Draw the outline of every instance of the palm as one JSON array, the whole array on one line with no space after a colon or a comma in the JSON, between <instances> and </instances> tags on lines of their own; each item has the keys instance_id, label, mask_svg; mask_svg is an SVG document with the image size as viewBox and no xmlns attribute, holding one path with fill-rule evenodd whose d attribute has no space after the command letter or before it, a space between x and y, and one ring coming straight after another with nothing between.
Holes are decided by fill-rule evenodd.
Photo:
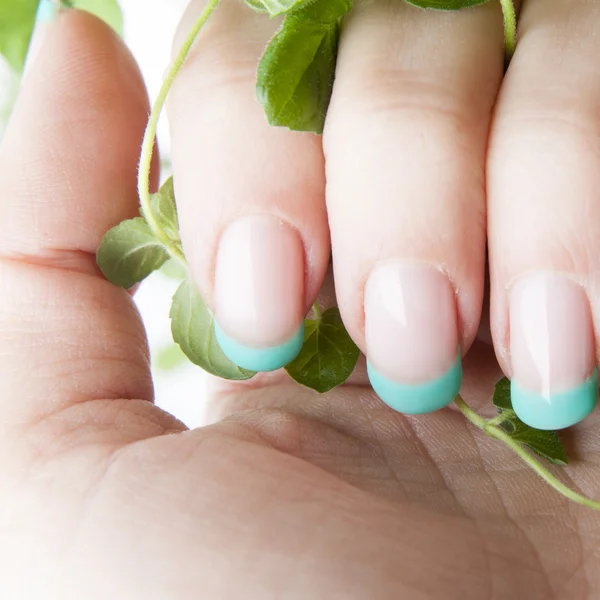
<instances>
[{"instance_id":1,"label":"palm","mask_svg":"<svg viewBox=\"0 0 600 600\"><path fill-rule=\"evenodd\" d=\"M212 406L233 416L205 429L160 436L159 431L177 428L171 418L148 405L113 403L94 407L98 421L109 419L108 412L119 411L121 441L103 431L83 455L80 438L74 451L63 454L59 473L52 462L34 471L25 495L16 493L14 511L25 505L40 517L32 522L24 515L12 522L14 539L38 538L42 523L47 534L32 554L53 558L45 565L58 587L45 597L105 598L117 585L124 597L195 598L199 589L207 598L485 598L592 598L598 585L595 568L597 514L570 504L548 488L502 446L471 428L460 414L450 409L429 417L405 418L385 408L365 386L346 387L321 398L282 380L261 389L230 388L214 397ZM576 465L567 474L592 495L600 492L594 481L596 449L591 425L572 436L570 454L582 452ZM497 374L490 348L483 344L473 349L467 367L466 394L473 402L484 399ZM63 485L48 487L48 480L61 481ZM147 439L130 442L141 431ZM106 573L119 576L107 581ZM72 576L64 578L66 565Z\"/></svg>"}]
</instances>

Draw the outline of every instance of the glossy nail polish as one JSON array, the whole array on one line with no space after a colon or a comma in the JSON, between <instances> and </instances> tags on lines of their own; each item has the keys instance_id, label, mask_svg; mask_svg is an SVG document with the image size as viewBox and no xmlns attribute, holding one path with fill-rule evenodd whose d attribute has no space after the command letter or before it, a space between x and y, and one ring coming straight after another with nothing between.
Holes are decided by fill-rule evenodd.
<instances>
[{"instance_id":1,"label":"glossy nail polish","mask_svg":"<svg viewBox=\"0 0 600 600\"><path fill-rule=\"evenodd\" d=\"M460 388L462 380L462 364L460 359L455 296L449 280L440 270L424 264L386 263L377 266L370 276L365 289L365 327L369 378L374 389L381 399L397 411L407 414L419 414L432 412L448 405L454 399Z\"/></svg>"},{"instance_id":2,"label":"glossy nail polish","mask_svg":"<svg viewBox=\"0 0 600 600\"><path fill-rule=\"evenodd\" d=\"M546 430L558 430L574 425L589 415L596 405L598 393L598 371L596 363L595 342L590 307L586 292L582 286L562 275L541 273L525 276L514 285L510 294L510 344L512 373L511 392L514 411L523 421L533 427Z\"/></svg>"},{"instance_id":3,"label":"glossy nail polish","mask_svg":"<svg viewBox=\"0 0 600 600\"><path fill-rule=\"evenodd\" d=\"M55 20L61 9L59 0L40 0L36 16L35 23L24 67L24 77L28 72L32 64L40 50L43 43L48 26Z\"/></svg>"},{"instance_id":4,"label":"glossy nail polish","mask_svg":"<svg viewBox=\"0 0 600 600\"><path fill-rule=\"evenodd\" d=\"M215 279L215 329L218 343L227 357L241 368L257 371L272 371L283 367L297 356L302 346L304 338L303 318L305 310L304 277L304 248L298 232L279 218L269 215L252 215L234 222L222 235L217 256Z\"/></svg>"},{"instance_id":5,"label":"glossy nail polish","mask_svg":"<svg viewBox=\"0 0 600 600\"><path fill-rule=\"evenodd\" d=\"M40 0L36 16L36 23L50 23L54 20L60 9L60 4L59 0Z\"/></svg>"}]
</instances>

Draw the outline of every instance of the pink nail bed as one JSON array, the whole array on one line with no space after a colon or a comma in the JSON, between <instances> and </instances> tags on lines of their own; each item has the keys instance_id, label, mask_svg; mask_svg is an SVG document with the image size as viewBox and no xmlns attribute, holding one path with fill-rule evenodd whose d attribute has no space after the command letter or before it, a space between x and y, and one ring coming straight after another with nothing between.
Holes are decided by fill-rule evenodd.
<instances>
[{"instance_id":1,"label":"pink nail bed","mask_svg":"<svg viewBox=\"0 0 600 600\"><path fill-rule=\"evenodd\" d=\"M240 218L228 227L222 235L217 253L214 296L215 317L223 332L241 344L256 348L265 348L278 346L287 342L296 335L304 317L305 302L304 285L304 248L298 232L284 221L272 215L253 215Z\"/></svg>"},{"instance_id":2,"label":"pink nail bed","mask_svg":"<svg viewBox=\"0 0 600 600\"><path fill-rule=\"evenodd\" d=\"M459 346L455 296L446 274L430 266L398 263L385 263L376 267L368 281L365 292L366 340L369 360L381 374L394 380L406 383L422 383L440 377L455 363Z\"/></svg>"}]
</instances>

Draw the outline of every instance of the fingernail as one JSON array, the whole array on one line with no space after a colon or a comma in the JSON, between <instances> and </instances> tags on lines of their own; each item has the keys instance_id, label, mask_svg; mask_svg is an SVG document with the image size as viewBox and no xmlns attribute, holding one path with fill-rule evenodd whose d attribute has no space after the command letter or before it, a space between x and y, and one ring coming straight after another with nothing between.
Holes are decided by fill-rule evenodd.
<instances>
[{"instance_id":1,"label":"fingernail","mask_svg":"<svg viewBox=\"0 0 600 600\"><path fill-rule=\"evenodd\" d=\"M231 225L222 235L217 256L215 280L215 312L217 341L228 358L240 367L255 371L271 371L283 367L297 356L302 346L304 337L303 321L305 309L304 278L304 249L299 234L290 226L274 216L259 215L242 218Z\"/></svg>"},{"instance_id":2,"label":"fingernail","mask_svg":"<svg viewBox=\"0 0 600 600\"><path fill-rule=\"evenodd\" d=\"M510 343L512 374L511 395L514 410L523 421L534 428L549 430L563 429L581 421L591 413L597 403L598 389L598 373L595 354L595 343L591 312L587 295L582 287L564 276L540 273L528 276L515 283L510 295Z\"/></svg>"},{"instance_id":3,"label":"fingernail","mask_svg":"<svg viewBox=\"0 0 600 600\"><path fill-rule=\"evenodd\" d=\"M33 61L38 54L43 43L48 25L54 21L61 8L59 0L40 0L36 16L35 23L27 55L23 73L24 75L28 72Z\"/></svg>"},{"instance_id":4,"label":"fingernail","mask_svg":"<svg viewBox=\"0 0 600 600\"><path fill-rule=\"evenodd\" d=\"M40 0L36 17L36 23L51 23L55 18L61 8L59 0Z\"/></svg>"},{"instance_id":5,"label":"fingernail","mask_svg":"<svg viewBox=\"0 0 600 600\"><path fill-rule=\"evenodd\" d=\"M412 264L389 263L376 267L368 280L365 291L365 318L368 371L372 386L381 399L397 411L408 414L428 413L447 406L458 394L462 380L462 364L460 359L455 296L449 280L442 272L432 267Z\"/></svg>"}]
</instances>

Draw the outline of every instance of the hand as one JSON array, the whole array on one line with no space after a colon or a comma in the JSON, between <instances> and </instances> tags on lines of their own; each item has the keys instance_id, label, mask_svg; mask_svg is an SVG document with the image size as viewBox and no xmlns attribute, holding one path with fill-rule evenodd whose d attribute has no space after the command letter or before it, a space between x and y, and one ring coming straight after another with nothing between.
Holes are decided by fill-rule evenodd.
<instances>
[{"instance_id":1,"label":"hand","mask_svg":"<svg viewBox=\"0 0 600 600\"><path fill-rule=\"evenodd\" d=\"M597 513L572 505L545 485L496 441L481 436L452 408L415 418L388 409L371 391L363 365L347 385L321 397L293 385L280 372L237 385L216 383L211 400L215 423L193 432L154 406L145 336L130 295L103 280L93 258L105 230L137 212L136 166L148 105L140 74L126 49L104 25L87 15L70 10L48 29L42 50L32 65L0 151L0 398L2 413L0 424L0 580L7 599L203 598L344 599L596 598L599 589ZM490 111L501 77L501 27L492 4L457 15L424 14L389 2L361 5L344 34L337 87L324 141L327 158L328 202L338 298L349 330L365 351L360 292L369 268L378 260L402 258L443 265L458 290L457 340L466 351L463 396L482 410L500 373L491 345L474 340L482 301L485 228L483 183L485 146ZM528 269L565 270L584 279L596 315L595 258L594 147L596 74L587 61L597 42L591 31L598 13L587 3L570 2L570 21L560 20L561 2L528 1L522 23L522 43L497 105L487 172L494 343L508 373L505 285ZM329 239L324 202L323 156L317 138L267 128L252 95L254 60L274 26L225 1L177 83L171 103L175 168L186 252L203 293L213 302L211 277L219 234L241 214L275 214L293 223L307 247L307 288L295 290L312 303L326 271ZM589 496L600 498L598 419L595 413L565 437L574 463L564 473ZM261 275L264 305L281 318L247 330L275 334L285 320L283 305L298 308L300 301L267 293L290 293ZM416 356L443 359L443 335L425 331L410 342L431 344ZM398 63L373 67L382 49ZM234 294L242 292L237 279L222 274Z\"/></svg>"}]
</instances>

